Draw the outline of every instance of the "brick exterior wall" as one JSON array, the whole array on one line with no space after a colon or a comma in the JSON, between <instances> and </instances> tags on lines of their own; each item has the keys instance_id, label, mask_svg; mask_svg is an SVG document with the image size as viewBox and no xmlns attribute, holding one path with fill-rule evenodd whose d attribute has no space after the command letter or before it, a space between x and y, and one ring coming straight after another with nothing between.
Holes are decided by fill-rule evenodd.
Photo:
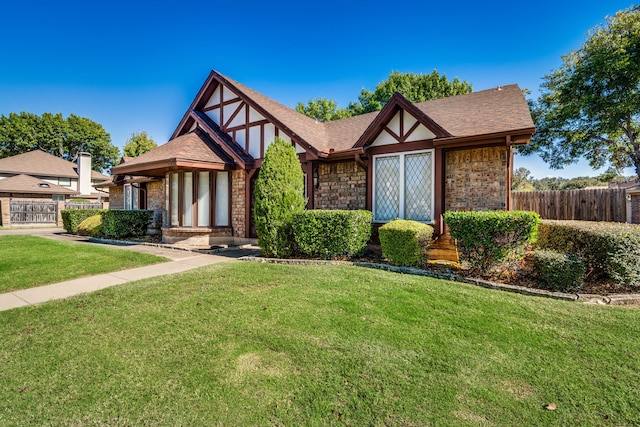
<instances>
[{"instance_id":1,"label":"brick exterior wall","mask_svg":"<svg viewBox=\"0 0 640 427\"><path fill-rule=\"evenodd\" d=\"M451 151L446 153L445 168L445 210L499 210L506 209L507 179L506 173L507 167L507 152L506 147L486 147Z\"/></svg>"},{"instance_id":2,"label":"brick exterior wall","mask_svg":"<svg viewBox=\"0 0 640 427\"><path fill-rule=\"evenodd\" d=\"M318 167L319 187L315 190L314 197L314 205L315 209L343 209L347 210L366 209L366 171L361 168L355 161L346 161L348 162L330 163L321 163Z\"/></svg>"},{"instance_id":3,"label":"brick exterior wall","mask_svg":"<svg viewBox=\"0 0 640 427\"><path fill-rule=\"evenodd\" d=\"M636 224L640 224L640 194L631 194L631 223Z\"/></svg>"},{"instance_id":4,"label":"brick exterior wall","mask_svg":"<svg viewBox=\"0 0 640 427\"><path fill-rule=\"evenodd\" d=\"M231 196L231 224L234 237L245 237L245 195L246 189L245 180L246 172L243 170L233 170L231 173L231 185L232 189Z\"/></svg>"},{"instance_id":5,"label":"brick exterior wall","mask_svg":"<svg viewBox=\"0 0 640 427\"><path fill-rule=\"evenodd\" d=\"M111 209L124 209L124 190L123 186L119 186L115 187L109 187L109 201Z\"/></svg>"},{"instance_id":6,"label":"brick exterior wall","mask_svg":"<svg viewBox=\"0 0 640 427\"><path fill-rule=\"evenodd\" d=\"M164 196L164 180L160 181L147 183L146 187L147 193L147 209L157 211L163 211L165 207Z\"/></svg>"}]
</instances>

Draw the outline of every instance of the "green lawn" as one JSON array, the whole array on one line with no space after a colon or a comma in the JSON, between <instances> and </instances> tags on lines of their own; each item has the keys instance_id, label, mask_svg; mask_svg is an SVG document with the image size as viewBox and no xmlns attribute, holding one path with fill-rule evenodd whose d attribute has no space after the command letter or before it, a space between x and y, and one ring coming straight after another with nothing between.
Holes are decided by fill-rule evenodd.
<instances>
[{"instance_id":1,"label":"green lawn","mask_svg":"<svg viewBox=\"0 0 640 427\"><path fill-rule=\"evenodd\" d=\"M135 282L67 300L0 313L0 425L163 425L211 425L244 426L263 425L410 426L434 425L467 426L640 425L640 310L632 308L594 306L500 292L452 282L347 266L294 266L230 262L175 275ZM558 406L554 412L543 409L551 401Z\"/></svg>"},{"instance_id":2,"label":"green lawn","mask_svg":"<svg viewBox=\"0 0 640 427\"><path fill-rule=\"evenodd\" d=\"M104 273L167 261L166 258L140 253L105 247L52 240L44 238L25 235L0 236L0 293L64 281L80 277Z\"/></svg>"}]
</instances>

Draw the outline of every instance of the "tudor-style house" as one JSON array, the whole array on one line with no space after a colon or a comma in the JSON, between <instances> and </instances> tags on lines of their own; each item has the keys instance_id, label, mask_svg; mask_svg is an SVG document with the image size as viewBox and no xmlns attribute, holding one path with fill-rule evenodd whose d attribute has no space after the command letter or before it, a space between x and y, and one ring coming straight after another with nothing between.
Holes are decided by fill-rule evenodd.
<instances>
[{"instance_id":1,"label":"tudor-style house","mask_svg":"<svg viewBox=\"0 0 640 427\"><path fill-rule=\"evenodd\" d=\"M111 189L111 208L146 208L162 212L164 242L188 240L195 244L212 244L220 241L255 237L252 218L253 187L266 149L276 136L291 142L298 154L305 177L305 188L309 209L367 209L372 211L377 224L397 218L411 219L434 224L437 233L443 233L442 213L446 210L486 210L509 209L510 186L514 145L528 143L535 129L526 100L516 84L414 104L397 92L381 111L329 122L320 122L299 113L213 70L178 125L169 142L136 158L128 158L112 169L115 184Z\"/></svg>"}]
</instances>

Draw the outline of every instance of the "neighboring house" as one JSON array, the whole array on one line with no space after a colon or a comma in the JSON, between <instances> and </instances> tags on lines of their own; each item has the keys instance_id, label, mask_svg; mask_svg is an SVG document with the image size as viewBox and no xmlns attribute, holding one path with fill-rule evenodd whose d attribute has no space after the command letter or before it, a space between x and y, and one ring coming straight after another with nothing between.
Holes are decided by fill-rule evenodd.
<instances>
[{"instance_id":1,"label":"neighboring house","mask_svg":"<svg viewBox=\"0 0 640 427\"><path fill-rule=\"evenodd\" d=\"M242 239L256 236L252 217L254 183L266 149L276 136L291 142L298 154L305 177L305 190L309 209L367 209L373 212L375 222L380 224L400 217L433 224L438 234L444 231L442 216L445 210L485 210L508 209L509 204L514 145L528 143L535 129L526 100L516 84L468 94L413 104L397 92L381 111L330 122L317 122L213 70L177 127L169 142L135 158L126 159L111 170L115 177L111 193L111 208L134 207L132 188L137 188L137 204L162 213L163 223L162 233L164 242L187 240L197 244L215 243L221 239Z\"/></svg>"},{"instance_id":2,"label":"neighboring house","mask_svg":"<svg viewBox=\"0 0 640 427\"><path fill-rule=\"evenodd\" d=\"M55 201L63 201L72 198L82 198L94 200L103 200L108 198L108 192L96 189L95 185L111 180L109 177L91 169L91 155L87 153L80 153L78 164L73 163L39 150L0 159L0 197L4 197L24 199L47 199Z\"/></svg>"}]
</instances>

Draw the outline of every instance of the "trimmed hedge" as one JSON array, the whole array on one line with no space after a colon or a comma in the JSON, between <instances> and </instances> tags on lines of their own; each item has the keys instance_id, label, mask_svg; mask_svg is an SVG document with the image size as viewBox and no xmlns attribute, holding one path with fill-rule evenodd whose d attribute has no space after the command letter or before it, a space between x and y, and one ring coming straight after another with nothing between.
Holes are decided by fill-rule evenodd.
<instances>
[{"instance_id":1,"label":"trimmed hedge","mask_svg":"<svg viewBox=\"0 0 640 427\"><path fill-rule=\"evenodd\" d=\"M383 256L391 262L391 264L399 266L420 267L426 265L428 258L428 250L431 243L434 230L432 226L415 221L397 219L386 224L380 227L378 231Z\"/></svg>"},{"instance_id":2,"label":"trimmed hedge","mask_svg":"<svg viewBox=\"0 0 640 427\"><path fill-rule=\"evenodd\" d=\"M101 213L102 217L102 221L101 236L109 238L119 238L131 236L140 236L145 234L148 226L152 222L154 212L151 210L107 210Z\"/></svg>"},{"instance_id":3,"label":"trimmed hedge","mask_svg":"<svg viewBox=\"0 0 640 427\"><path fill-rule=\"evenodd\" d=\"M583 221L563 221L545 220L540 224L536 248L554 250L559 252L574 253L583 258L588 270L597 277L604 277L625 285L640 286L640 226L631 224Z\"/></svg>"},{"instance_id":4,"label":"trimmed hedge","mask_svg":"<svg viewBox=\"0 0 640 427\"><path fill-rule=\"evenodd\" d=\"M78 225L77 230L77 235L96 237L101 236L102 216L101 214L97 214L87 218Z\"/></svg>"},{"instance_id":5,"label":"trimmed hedge","mask_svg":"<svg viewBox=\"0 0 640 427\"><path fill-rule=\"evenodd\" d=\"M81 223L86 219L97 214L99 214L106 211L106 209L66 209L61 211L61 215L63 220L63 226L66 231L70 233L76 233L79 225Z\"/></svg>"},{"instance_id":6,"label":"trimmed hedge","mask_svg":"<svg viewBox=\"0 0 640 427\"><path fill-rule=\"evenodd\" d=\"M293 214L292 221L292 226L294 237L298 252L304 255L312 257L319 257L327 259L346 256L348 257L362 255L371 236L372 224L372 212L364 210L308 210Z\"/></svg>"},{"instance_id":7,"label":"trimmed hedge","mask_svg":"<svg viewBox=\"0 0 640 427\"><path fill-rule=\"evenodd\" d=\"M582 287L585 278L586 270L585 264L582 258L573 254L566 254L548 250L536 250L532 252L533 270L533 274L535 278L544 288L552 291L567 292L578 292Z\"/></svg>"},{"instance_id":8,"label":"trimmed hedge","mask_svg":"<svg viewBox=\"0 0 640 427\"><path fill-rule=\"evenodd\" d=\"M461 260L474 267L479 267L486 271L491 266L505 262L518 260L524 257L527 244L535 241L537 229L540 219L538 213L523 211L471 211L457 212L449 211L444 213L444 220L449 228L451 236L457 239Z\"/></svg>"}]
</instances>

